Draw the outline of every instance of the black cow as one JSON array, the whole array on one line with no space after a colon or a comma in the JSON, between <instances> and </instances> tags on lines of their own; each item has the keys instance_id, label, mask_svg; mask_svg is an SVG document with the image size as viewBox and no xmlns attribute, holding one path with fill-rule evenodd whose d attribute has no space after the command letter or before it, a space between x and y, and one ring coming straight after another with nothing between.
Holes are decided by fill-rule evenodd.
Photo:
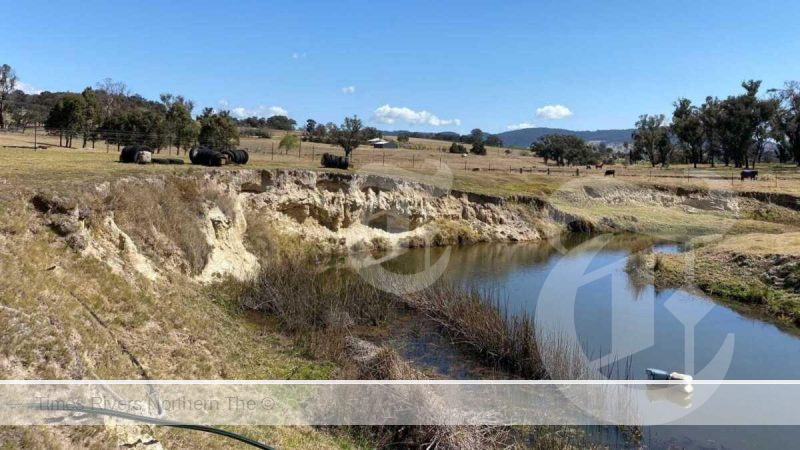
<instances>
[{"instance_id":1,"label":"black cow","mask_svg":"<svg viewBox=\"0 0 800 450\"><path fill-rule=\"evenodd\" d=\"M743 181L748 178L753 180L757 180L758 172L757 170L742 170L740 174L741 180L742 181Z\"/></svg>"},{"instance_id":2,"label":"black cow","mask_svg":"<svg viewBox=\"0 0 800 450\"><path fill-rule=\"evenodd\" d=\"M610 176L615 177L615 170L611 169L613 170L606 170L604 176Z\"/></svg>"}]
</instances>

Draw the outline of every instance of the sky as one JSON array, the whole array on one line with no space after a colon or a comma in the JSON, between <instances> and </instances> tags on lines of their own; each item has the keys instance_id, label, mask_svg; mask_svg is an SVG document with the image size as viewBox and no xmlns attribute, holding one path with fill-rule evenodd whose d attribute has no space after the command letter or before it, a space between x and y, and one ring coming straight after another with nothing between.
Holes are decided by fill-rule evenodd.
<instances>
[{"instance_id":1,"label":"sky","mask_svg":"<svg viewBox=\"0 0 800 450\"><path fill-rule=\"evenodd\" d=\"M532 126L587 130L632 127L639 114L671 113L673 101L682 96L701 103L707 95L724 96L739 93L742 79L763 79L765 88L782 86L786 80L800 80L800 8L795 0L657 1L570 0L550 1L328 1L104 1L14 2L0 0L0 11L4 11L0 33L0 63L12 65L26 90L79 91L106 78L125 82L131 91L155 100L162 91L185 95L201 108L230 109L235 116L286 114L298 121L338 122L355 113L369 125L385 130L455 131L465 133L476 127L492 133Z\"/></svg>"}]
</instances>

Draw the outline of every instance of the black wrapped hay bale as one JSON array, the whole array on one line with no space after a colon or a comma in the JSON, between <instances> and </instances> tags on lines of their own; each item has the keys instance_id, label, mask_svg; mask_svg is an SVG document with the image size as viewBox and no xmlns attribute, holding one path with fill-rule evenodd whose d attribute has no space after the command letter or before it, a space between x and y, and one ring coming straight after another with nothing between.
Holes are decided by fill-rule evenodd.
<instances>
[{"instance_id":1,"label":"black wrapped hay bale","mask_svg":"<svg viewBox=\"0 0 800 450\"><path fill-rule=\"evenodd\" d=\"M221 152L228 162L243 165L247 163L249 159L249 155L246 150L238 149L233 150L224 150Z\"/></svg>"},{"instance_id":2,"label":"black wrapped hay bale","mask_svg":"<svg viewBox=\"0 0 800 450\"><path fill-rule=\"evenodd\" d=\"M179 158L159 158L156 157L152 158L152 163L157 164L178 164L176 165L184 164L183 160Z\"/></svg>"},{"instance_id":3,"label":"black wrapped hay bale","mask_svg":"<svg viewBox=\"0 0 800 450\"><path fill-rule=\"evenodd\" d=\"M127 145L121 150L119 160L124 163L133 163L137 162L137 154L140 152L150 152L152 156L152 149L146 146L138 145Z\"/></svg>"},{"instance_id":4,"label":"black wrapped hay bale","mask_svg":"<svg viewBox=\"0 0 800 450\"><path fill-rule=\"evenodd\" d=\"M238 149L234 151L238 156L239 161L238 164L242 164L243 165L248 163L249 159L249 154L247 150L242 149Z\"/></svg>"},{"instance_id":5,"label":"black wrapped hay bale","mask_svg":"<svg viewBox=\"0 0 800 450\"><path fill-rule=\"evenodd\" d=\"M189 155L192 164L208 166L220 166L227 163L229 161L222 152L206 148L194 148L190 150Z\"/></svg>"},{"instance_id":6,"label":"black wrapped hay bale","mask_svg":"<svg viewBox=\"0 0 800 450\"><path fill-rule=\"evenodd\" d=\"M323 167L330 168L334 168L346 170L349 166L349 162L347 158L342 156L339 156L327 153L323 153L321 161Z\"/></svg>"}]
</instances>

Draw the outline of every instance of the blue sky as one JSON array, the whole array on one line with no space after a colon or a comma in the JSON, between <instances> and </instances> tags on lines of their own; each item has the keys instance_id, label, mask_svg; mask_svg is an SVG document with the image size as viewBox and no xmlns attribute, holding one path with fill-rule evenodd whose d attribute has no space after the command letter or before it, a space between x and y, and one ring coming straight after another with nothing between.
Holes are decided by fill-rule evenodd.
<instances>
[{"instance_id":1,"label":"blue sky","mask_svg":"<svg viewBox=\"0 0 800 450\"><path fill-rule=\"evenodd\" d=\"M518 123L575 129L629 128L641 113L670 113L672 102L681 95L700 102L709 94L721 96L739 92L742 79L764 79L764 87L779 87L785 80L800 79L800 9L795 0L765 1L491 1L288 1L52 2L0 2L3 15L0 63L12 64L21 80L33 89L80 90L108 77L125 82L133 91L151 99L166 91L193 98L198 105L264 115L285 111L300 123L309 117L325 123L355 114L381 129L447 130L466 132L475 127L496 133Z\"/></svg>"}]
</instances>

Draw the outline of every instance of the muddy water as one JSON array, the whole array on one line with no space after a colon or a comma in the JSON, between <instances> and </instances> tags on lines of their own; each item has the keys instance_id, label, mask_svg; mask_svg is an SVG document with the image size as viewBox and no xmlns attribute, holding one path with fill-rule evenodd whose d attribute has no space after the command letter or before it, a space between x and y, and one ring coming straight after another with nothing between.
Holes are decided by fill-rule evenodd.
<instances>
[{"instance_id":1,"label":"muddy water","mask_svg":"<svg viewBox=\"0 0 800 450\"><path fill-rule=\"evenodd\" d=\"M800 379L800 341L796 330L781 328L749 313L684 290L656 290L650 282L631 279L625 271L626 258L633 253L655 247L662 251L681 251L676 245L660 244L633 235L620 235L598 250L596 245L580 251L591 236L573 236L564 243L569 252L564 256L549 243L489 244L449 249L449 263L444 276L452 280L472 283L499 292L509 313L534 315L540 295L549 277L559 276L554 285L579 285L584 282L583 274L605 269L607 275L578 287L574 300L574 317L575 331L588 358L631 354L625 363L630 365L629 378L645 379L645 369L651 367L680 372L700 373L716 355L728 335L734 335L734 349L730 366L723 376L709 377L732 380L771 379ZM800 438L800 430L783 427L652 427L645 432L645 444L657 448L783 448ZM484 378L479 371L469 369L469 364L455 362L457 358L445 343L424 334L416 334L406 350L406 356L421 363L439 365L439 370L454 378ZM385 264L392 271L414 273L425 267L426 250L412 250ZM696 320L692 361L687 362L686 329L680 318ZM634 342L649 334L655 337L651 346ZM445 249L432 249L429 257L434 261L445 253ZM612 324L625 330L613 339ZM547 325L546 318L536 316L537 324Z\"/></svg>"}]
</instances>

